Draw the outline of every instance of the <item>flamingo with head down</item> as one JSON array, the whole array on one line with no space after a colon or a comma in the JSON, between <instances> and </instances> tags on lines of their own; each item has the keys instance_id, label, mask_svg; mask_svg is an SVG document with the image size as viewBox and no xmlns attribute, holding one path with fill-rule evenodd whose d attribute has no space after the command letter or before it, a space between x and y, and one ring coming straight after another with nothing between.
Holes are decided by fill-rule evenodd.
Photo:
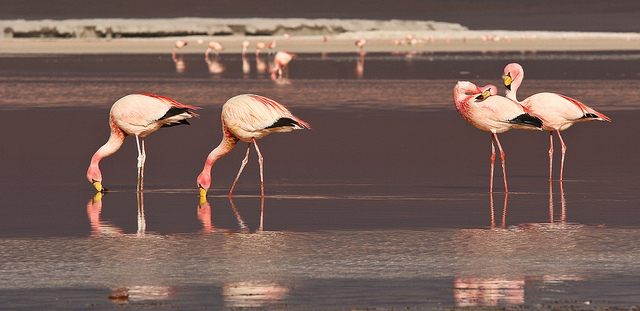
<instances>
[{"instance_id":1,"label":"flamingo with head down","mask_svg":"<svg viewBox=\"0 0 640 311\"><path fill-rule=\"evenodd\" d=\"M497 88L492 85L488 85L481 89L473 83L466 81L458 81L453 90L453 96L457 111L461 114L464 119L477 128L492 133L492 143L490 192L493 192L493 177L495 158L496 157L494 143L495 142L499 148L501 157L505 192L508 192L506 177L505 158L505 154L498 139L497 134L502 133L514 128L533 129L540 129L542 125L542 121L538 118L529 114L521 105L505 97L497 96Z\"/></svg>"},{"instance_id":2,"label":"flamingo with head down","mask_svg":"<svg viewBox=\"0 0 640 311\"><path fill-rule=\"evenodd\" d=\"M549 167L549 179L552 180L553 138L553 132L556 132L561 143L562 149L560 176L559 180L563 181L563 172L566 147L560 132L568 128L578 122L594 120L606 121L610 122L610 118L576 100L566 96L553 93L544 92L535 94L523 100L520 104L544 121L542 129L550 132ZM516 93L524 78L524 72L522 66L517 63L510 63L504 69L503 80L504 84L507 88L506 97L517 102Z\"/></svg>"},{"instance_id":3,"label":"flamingo with head down","mask_svg":"<svg viewBox=\"0 0 640 311\"><path fill-rule=\"evenodd\" d=\"M271 75L272 79L287 77L288 79L288 65L293 59L298 56L289 52L283 51L279 51L275 54L274 59L275 67L272 71Z\"/></svg>"},{"instance_id":4,"label":"flamingo with head down","mask_svg":"<svg viewBox=\"0 0 640 311\"><path fill-rule=\"evenodd\" d=\"M197 179L197 184L200 190L200 196L204 197L211 184L211 170L213 165L217 160L231 151L240 140L248 143L247 152L229 193L230 198L237 182L247 162L252 142L258 155L260 169L261 193L264 198L263 158L257 144L257 140L271 133L278 132L287 132L299 129L310 129L310 125L292 114L287 108L274 100L263 96L251 94L242 94L229 99L222 107L221 119L223 131L223 138L219 145L211 151L206 160L202 171Z\"/></svg>"},{"instance_id":5,"label":"flamingo with head down","mask_svg":"<svg viewBox=\"0 0 640 311\"><path fill-rule=\"evenodd\" d=\"M199 115L193 112L197 107L182 104L168 97L147 93L126 95L114 103L110 111L109 123L111 132L108 141L96 151L91 160L86 177L98 191L106 191L102 185L102 175L99 165L101 160L115 153L122 145L127 135L135 136L138 152L138 190L142 191L146 154L144 141L145 137L161 128L184 124L189 124L186 119Z\"/></svg>"}]
</instances>

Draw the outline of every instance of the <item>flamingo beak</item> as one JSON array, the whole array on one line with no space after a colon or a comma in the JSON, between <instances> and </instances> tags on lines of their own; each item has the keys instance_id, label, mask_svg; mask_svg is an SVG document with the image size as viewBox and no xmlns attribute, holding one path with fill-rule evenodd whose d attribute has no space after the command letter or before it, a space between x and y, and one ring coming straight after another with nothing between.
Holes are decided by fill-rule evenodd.
<instances>
[{"instance_id":1,"label":"flamingo beak","mask_svg":"<svg viewBox=\"0 0 640 311\"><path fill-rule=\"evenodd\" d=\"M512 79L508 74L506 74L502 76L505 87L507 87L507 89L511 90L510 85L511 87Z\"/></svg>"},{"instance_id":2,"label":"flamingo beak","mask_svg":"<svg viewBox=\"0 0 640 311\"><path fill-rule=\"evenodd\" d=\"M205 189L201 187L199 189L199 194L201 199L204 198L206 198L207 189Z\"/></svg>"},{"instance_id":3,"label":"flamingo beak","mask_svg":"<svg viewBox=\"0 0 640 311\"><path fill-rule=\"evenodd\" d=\"M104 189L100 181L95 181L94 180L93 185L97 191L102 192L106 192L108 191L105 187Z\"/></svg>"}]
</instances>

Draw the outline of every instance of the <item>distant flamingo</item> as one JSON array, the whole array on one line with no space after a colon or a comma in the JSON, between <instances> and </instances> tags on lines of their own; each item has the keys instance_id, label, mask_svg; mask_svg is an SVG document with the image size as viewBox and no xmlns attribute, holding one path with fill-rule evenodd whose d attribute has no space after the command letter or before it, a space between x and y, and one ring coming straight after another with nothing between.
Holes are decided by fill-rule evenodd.
<instances>
[{"instance_id":1,"label":"distant flamingo","mask_svg":"<svg viewBox=\"0 0 640 311\"><path fill-rule=\"evenodd\" d=\"M560 132L568 128L577 122L593 120L608 121L610 122L610 118L576 100L563 95L545 92L535 94L520 102L523 106L544 121L542 129L550 132L549 167L549 177L552 181L553 137L554 130L557 134L562 146L562 152L560 174L560 181L563 181L563 172L566 147ZM503 82L507 88L506 97L511 99L517 102L516 93L524 78L524 72L522 66L517 63L510 63L504 69Z\"/></svg>"},{"instance_id":2,"label":"distant flamingo","mask_svg":"<svg viewBox=\"0 0 640 311\"><path fill-rule=\"evenodd\" d=\"M146 93L132 94L123 97L114 103L111 109L109 122L111 133L107 142L94 153L87 174L87 178L98 191L107 191L102 186L102 174L99 167L99 163L102 159L115 153L122 145L127 135L135 135L138 152L138 190L141 191L146 157L144 138L151 133L163 127L185 124L189 124L186 119L199 115L191 111L200 108L182 104L170 98L158 95Z\"/></svg>"},{"instance_id":3,"label":"distant flamingo","mask_svg":"<svg viewBox=\"0 0 640 311\"><path fill-rule=\"evenodd\" d=\"M356 41L355 40L355 44L360 50L360 55L363 56L367 53L364 52L364 47L368 41L365 39L361 39Z\"/></svg>"},{"instance_id":4,"label":"distant flamingo","mask_svg":"<svg viewBox=\"0 0 640 311\"><path fill-rule=\"evenodd\" d=\"M175 42L175 44L174 48L172 52L172 57L175 61L176 57L176 52L180 49L181 49L188 44L187 41L183 40L179 40Z\"/></svg>"},{"instance_id":5,"label":"distant flamingo","mask_svg":"<svg viewBox=\"0 0 640 311\"><path fill-rule=\"evenodd\" d=\"M284 51L278 51L275 55L274 59L275 67L272 72L271 78L275 79L279 77L282 79L284 71L284 76L288 78L288 65L290 61L297 57L297 55Z\"/></svg>"},{"instance_id":6,"label":"distant flamingo","mask_svg":"<svg viewBox=\"0 0 640 311\"><path fill-rule=\"evenodd\" d=\"M298 129L310 128L309 124L296 117L285 107L276 101L262 96L250 94L243 94L231 98L223 105L221 116L223 131L223 137L221 143L208 155L202 171L198 177L197 182L201 196L205 196L211 185L211 170L214 163L221 157L231 151L239 140L249 142L246 154L229 194L231 196L238 180L248 160L251 143L254 143L259 159L262 197L264 194L263 158L258 147L256 140L274 132L287 132Z\"/></svg>"},{"instance_id":7,"label":"distant flamingo","mask_svg":"<svg viewBox=\"0 0 640 311\"><path fill-rule=\"evenodd\" d=\"M205 53L205 56L208 60L209 56L209 53L213 50L217 58L219 56L219 52L224 50L225 49L223 45L220 42L216 41L211 41L209 44L208 48Z\"/></svg>"},{"instance_id":8,"label":"distant flamingo","mask_svg":"<svg viewBox=\"0 0 640 311\"><path fill-rule=\"evenodd\" d=\"M244 40L242 44L243 49L242 50L242 58L244 59L246 55L246 53L250 45L250 42L248 40Z\"/></svg>"},{"instance_id":9,"label":"distant flamingo","mask_svg":"<svg viewBox=\"0 0 640 311\"><path fill-rule=\"evenodd\" d=\"M258 58L261 50L262 50L266 47L266 43L261 41L261 42L256 43L256 58Z\"/></svg>"},{"instance_id":10,"label":"distant flamingo","mask_svg":"<svg viewBox=\"0 0 640 311\"><path fill-rule=\"evenodd\" d=\"M529 115L522 106L512 100L499 96L495 96L497 89L494 85L488 85L481 89L471 82L465 81L459 81L455 86L453 90L453 96L457 111L461 114L463 118L478 129L492 133L492 143L490 192L493 193L493 176L495 157L494 141L499 148L501 157L505 192L508 192L506 177L505 158L505 154L498 139L497 134L505 132L513 128L540 129L542 125L542 121L539 118Z\"/></svg>"},{"instance_id":11,"label":"distant flamingo","mask_svg":"<svg viewBox=\"0 0 640 311\"><path fill-rule=\"evenodd\" d=\"M273 41L269 43L268 47L270 51L269 50L269 54L272 54L274 49L276 48L277 44L277 40L273 40Z\"/></svg>"}]
</instances>

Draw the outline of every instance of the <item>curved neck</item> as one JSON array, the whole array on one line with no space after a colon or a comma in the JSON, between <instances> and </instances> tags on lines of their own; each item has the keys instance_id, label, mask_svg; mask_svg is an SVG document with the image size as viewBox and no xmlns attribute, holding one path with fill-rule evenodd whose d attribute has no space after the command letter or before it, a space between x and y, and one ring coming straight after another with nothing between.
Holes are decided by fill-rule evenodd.
<instances>
[{"instance_id":1,"label":"curved neck","mask_svg":"<svg viewBox=\"0 0 640 311\"><path fill-rule=\"evenodd\" d=\"M524 78L524 74L520 70L520 72L516 71L512 81L509 89L506 90L505 97L506 97L517 102L518 102L517 98L516 93Z\"/></svg>"},{"instance_id":2,"label":"curved neck","mask_svg":"<svg viewBox=\"0 0 640 311\"><path fill-rule=\"evenodd\" d=\"M222 140L218 146L210 152L205 162L204 167L198 179L198 186L207 189L210 187L211 181L211 169L213 165L217 160L231 151L235 146L239 139L235 137L230 133L226 127L223 127L224 135Z\"/></svg>"},{"instance_id":3,"label":"curved neck","mask_svg":"<svg viewBox=\"0 0 640 311\"><path fill-rule=\"evenodd\" d=\"M87 176L88 180L93 182L92 179L96 181L101 181L102 177L99 167L99 163L102 159L111 155L117 151L122 145L126 137L125 133L112 123L111 130L111 134L107 142L102 146L98 149L92 157Z\"/></svg>"}]
</instances>

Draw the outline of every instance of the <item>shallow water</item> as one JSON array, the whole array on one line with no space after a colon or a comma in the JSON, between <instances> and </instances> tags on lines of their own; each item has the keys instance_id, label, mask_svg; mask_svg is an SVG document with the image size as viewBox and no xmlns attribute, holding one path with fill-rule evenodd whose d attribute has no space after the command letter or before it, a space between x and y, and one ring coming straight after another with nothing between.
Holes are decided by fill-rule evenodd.
<instances>
[{"instance_id":1,"label":"shallow water","mask_svg":"<svg viewBox=\"0 0 640 311\"><path fill-rule=\"evenodd\" d=\"M177 70L169 55L0 56L0 112L4 117L0 155L0 293L2 310L61 309L117 309L120 304L134 308L183 309L256 308L286 310L374 308L407 308L440 309L464 306L629 308L640 303L638 275L640 184L638 110L640 83L640 54L631 52L575 53L478 53L405 55L368 54L363 61L354 54L303 54L292 62L288 81L275 82L259 71L254 57L248 58L249 72L245 73L239 55L222 55L216 68L225 70L214 74L200 55L185 55L186 68ZM512 61L520 61L527 73L519 97L550 89L576 98L610 117L614 121L580 123L562 133L567 146L564 183L548 182L548 133L512 131L499 135L507 155L510 196L504 197L500 172L496 172L494 197L488 194L490 135L471 127L456 112L450 95L457 80L499 84L503 66ZM241 93L256 93L279 100L314 129L270 136L258 142L265 159L265 201L259 198L259 175L254 151L231 202L226 196L244 155L245 143L217 162L213 169L213 185L206 202L200 202L194 182L208 153L221 139L219 109L228 98ZM191 125L162 130L148 137L144 196L135 195L136 148L131 137L121 150L101 163L107 194L99 197L84 177L92 153L108 139L108 107L121 96L135 92L155 92L204 109ZM108 299L112 292L128 290L128 299ZM558 175L560 147L556 145L554 176Z\"/></svg>"}]
</instances>

